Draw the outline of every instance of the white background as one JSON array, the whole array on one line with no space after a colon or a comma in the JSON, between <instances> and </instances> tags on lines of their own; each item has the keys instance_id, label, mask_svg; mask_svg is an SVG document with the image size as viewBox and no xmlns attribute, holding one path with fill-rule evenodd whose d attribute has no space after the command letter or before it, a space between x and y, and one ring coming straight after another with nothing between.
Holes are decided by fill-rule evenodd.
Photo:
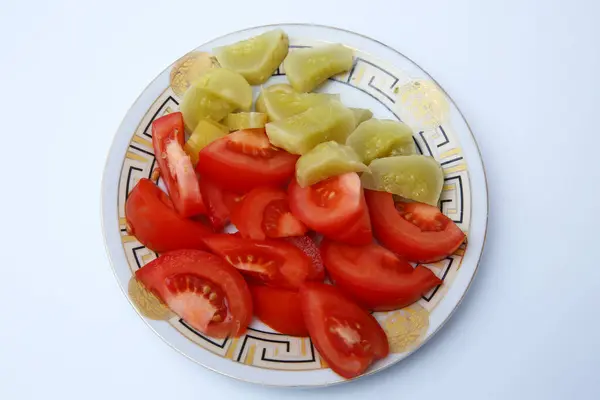
<instances>
[{"instance_id":1,"label":"white background","mask_svg":"<svg viewBox=\"0 0 600 400\"><path fill-rule=\"evenodd\" d=\"M0 121L2 188L0 283L0 399L219 399L343 399L374 395L386 399L600 399L600 325L599 211L600 165L598 158L600 99L600 4L596 1L483 1L479 0L427 1L211 1L24 1L0 0ZM372 377L328 389L306 391L271 389L244 384L203 369L173 351L149 330L121 294L107 261L100 226L100 183L105 157L119 122L142 89L165 67L192 48L214 37L246 27L279 22L309 22L339 26L379 39L415 60L450 93L467 118L481 147L489 182L490 214L487 245L476 280L459 311L433 340L404 362Z\"/></svg>"}]
</instances>

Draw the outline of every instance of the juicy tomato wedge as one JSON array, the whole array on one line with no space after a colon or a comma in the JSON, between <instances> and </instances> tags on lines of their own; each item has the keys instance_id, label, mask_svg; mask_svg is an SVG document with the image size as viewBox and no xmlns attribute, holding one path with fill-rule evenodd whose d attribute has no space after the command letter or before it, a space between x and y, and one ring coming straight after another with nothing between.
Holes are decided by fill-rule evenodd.
<instances>
[{"instance_id":1,"label":"juicy tomato wedge","mask_svg":"<svg viewBox=\"0 0 600 400\"><path fill-rule=\"evenodd\" d=\"M305 234L307 230L306 226L295 217L291 212L289 208L287 194L282 190L276 188L266 187L260 187L250 191L244 198L241 204L239 219L237 227L243 237L258 240L263 240L268 237L273 238L296 236L301 236Z\"/></svg>"},{"instance_id":2,"label":"juicy tomato wedge","mask_svg":"<svg viewBox=\"0 0 600 400\"><path fill-rule=\"evenodd\" d=\"M323 181L303 189L295 179L291 182L288 192L289 194L290 208L293 214L310 228L330 238L356 245L367 244L372 241L371 224L362 189L360 179L356 173L347 173Z\"/></svg>"},{"instance_id":3,"label":"juicy tomato wedge","mask_svg":"<svg viewBox=\"0 0 600 400\"><path fill-rule=\"evenodd\" d=\"M240 192L248 191L258 186L280 186L286 184L294 174L295 166L298 156L290 154L283 150L269 146L267 151L264 140L268 141L264 128L258 129L248 129L235 132L213 142L200 151L197 171L204 177L211 179L227 189Z\"/></svg>"},{"instance_id":4,"label":"juicy tomato wedge","mask_svg":"<svg viewBox=\"0 0 600 400\"><path fill-rule=\"evenodd\" d=\"M152 140L155 156L160 169L161 176L164 181L175 208L182 216L189 217L202 214L206 211L192 162L183 149L184 141L184 126L183 117L180 112L174 112L159 118L152 123Z\"/></svg>"},{"instance_id":5,"label":"juicy tomato wedge","mask_svg":"<svg viewBox=\"0 0 600 400\"><path fill-rule=\"evenodd\" d=\"M169 308L197 330L213 337L221 338L229 336L239 336L245 332L252 318L252 301L250 292L243 278L236 269L231 267L219 257L203 251L195 250L178 250L166 253L135 272L136 278L149 290L165 303Z\"/></svg>"},{"instance_id":6,"label":"juicy tomato wedge","mask_svg":"<svg viewBox=\"0 0 600 400\"><path fill-rule=\"evenodd\" d=\"M230 207L232 207L232 202L235 202L236 195L230 192L226 192L210 180L206 179L202 179L200 183L200 187L203 200L206 207L207 215L211 225L217 232L221 230L230 222Z\"/></svg>"},{"instance_id":7,"label":"juicy tomato wedge","mask_svg":"<svg viewBox=\"0 0 600 400\"><path fill-rule=\"evenodd\" d=\"M302 236L298 237L291 237L284 239L288 242L292 244L301 250L307 256L311 259L314 268L317 273L316 274L315 280L322 281L325 277L325 270L322 258L320 252L320 250L315 241L308 236Z\"/></svg>"},{"instance_id":8,"label":"juicy tomato wedge","mask_svg":"<svg viewBox=\"0 0 600 400\"><path fill-rule=\"evenodd\" d=\"M222 234L207 236L204 241L211 251L220 256L254 282L276 287L296 289L306 280L320 279L323 275L315 269L310 259L303 252L293 245L282 240L258 240L244 239L234 235Z\"/></svg>"},{"instance_id":9,"label":"juicy tomato wedge","mask_svg":"<svg viewBox=\"0 0 600 400\"><path fill-rule=\"evenodd\" d=\"M454 222L444 215L435 207L420 203L394 202L392 194L383 192L366 190L365 194L376 238L386 247L409 261L422 262L433 262L438 261L455 252L464 241L466 236Z\"/></svg>"},{"instance_id":10,"label":"juicy tomato wedge","mask_svg":"<svg viewBox=\"0 0 600 400\"><path fill-rule=\"evenodd\" d=\"M212 233L209 228L200 223L184 218L176 212L168 196L150 180L145 178L140 180L130 193L127 199L125 207L126 220L131 232L143 245L156 252L163 252L180 249L202 249L206 248L203 241L204 237Z\"/></svg>"},{"instance_id":11,"label":"juicy tomato wedge","mask_svg":"<svg viewBox=\"0 0 600 400\"><path fill-rule=\"evenodd\" d=\"M372 310L379 311L387 311L405 307L419 300L422 296L442 282L432 271L423 266L418 266L414 269L409 263L401 259L390 251L376 244L372 244L360 247L347 245L324 240L321 246L322 255L327 271L337 286L349 296L361 304Z\"/></svg>"},{"instance_id":12,"label":"juicy tomato wedge","mask_svg":"<svg viewBox=\"0 0 600 400\"><path fill-rule=\"evenodd\" d=\"M256 285L249 285L252 296L254 313L262 322L278 332L289 335L298 336L308 336L308 332L302 316L300 304L300 298L298 292L282 289Z\"/></svg>"},{"instance_id":13,"label":"juicy tomato wedge","mask_svg":"<svg viewBox=\"0 0 600 400\"><path fill-rule=\"evenodd\" d=\"M301 306L303 317L311 338L317 349L333 371L345 378L353 378L362 374L373 361L386 357L389 352L389 347L386 334L374 317L343 294L340 290L333 286L320 283L306 283L300 290Z\"/></svg>"}]
</instances>

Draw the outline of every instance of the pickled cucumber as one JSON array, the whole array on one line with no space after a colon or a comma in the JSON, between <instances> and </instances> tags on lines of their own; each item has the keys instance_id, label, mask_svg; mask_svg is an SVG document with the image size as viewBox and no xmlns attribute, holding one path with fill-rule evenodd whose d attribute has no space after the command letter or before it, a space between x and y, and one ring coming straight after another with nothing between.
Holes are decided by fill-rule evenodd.
<instances>
[{"instance_id":1,"label":"pickled cucumber","mask_svg":"<svg viewBox=\"0 0 600 400\"><path fill-rule=\"evenodd\" d=\"M357 126L363 122L368 120L372 118L373 114L370 110L366 109L358 108L350 108L353 112L355 117L355 121Z\"/></svg>"},{"instance_id":2,"label":"pickled cucumber","mask_svg":"<svg viewBox=\"0 0 600 400\"><path fill-rule=\"evenodd\" d=\"M345 107L338 101L331 100L320 105L311 108L301 113L285 119L273 122L269 122L266 126L266 131L270 141L273 145L284 149L293 154L305 154L320 143L333 140L343 144L355 125L354 116L352 111Z\"/></svg>"},{"instance_id":3,"label":"pickled cucumber","mask_svg":"<svg viewBox=\"0 0 600 400\"><path fill-rule=\"evenodd\" d=\"M299 92L309 92L311 91L332 76L350 70L353 64L353 50L340 44L330 44L317 47L294 50L287 56L283 64L288 79L293 88Z\"/></svg>"},{"instance_id":4,"label":"pickled cucumber","mask_svg":"<svg viewBox=\"0 0 600 400\"><path fill-rule=\"evenodd\" d=\"M276 121L302 113L312 107L318 106L332 100L339 100L339 94L309 93L302 93L278 91L271 91L263 89L262 93L265 110L268 116L270 121Z\"/></svg>"},{"instance_id":5,"label":"pickled cucumber","mask_svg":"<svg viewBox=\"0 0 600 400\"><path fill-rule=\"evenodd\" d=\"M267 122L267 115L263 113L257 112L243 112L239 113L233 113L228 115L223 122L228 127L230 131L234 131L243 129L256 128L263 128Z\"/></svg>"},{"instance_id":6,"label":"pickled cucumber","mask_svg":"<svg viewBox=\"0 0 600 400\"><path fill-rule=\"evenodd\" d=\"M281 29L271 30L258 36L226 46L214 48L214 52L221 66L240 73L251 85L258 85L265 82L281 64L288 53L289 38Z\"/></svg>"},{"instance_id":7,"label":"pickled cucumber","mask_svg":"<svg viewBox=\"0 0 600 400\"><path fill-rule=\"evenodd\" d=\"M398 121L370 119L360 124L351 134L348 138L346 144L352 147L361 158L364 163L368 165L376 158L386 157L396 155L407 155L415 153L415 146L411 129L406 125Z\"/></svg>"},{"instance_id":8,"label":"pickled cucumber","mask_svg":"<svg viewBox=\"0 0 600 400\"><path fill-rule=\"evenodd\" d=\"M359 157L351 147L332 141L328 141L317 145L311 150L299 158L296 164L296 177L298 182L301 187L309 186L328 178L350 172L363 172L369 170L361 161Z\"/></svg>"},{"instance_id":9,"label":"pickled cucumber","mask_svg":"<svg viewBox=\"0 0 600 400\"><path fill-rule=\"evenodd\" d=\"M194 86L201 88L225 100L234 106L235 109L239 109L243 111L249 111L252 105L252 88L242 75L229 69L221 68L216 69L212 69L203 74L194 82Z\"/></svg>"},{"instance_id":10,"label":"pickled cucumber","mask_svg":"<svg viewBox=\"0 0 600 400\"><path fill-rule=\"evenodd\" d=\"M256 112L267 113L266 108L264 101L264 97L263 93L264 91L273 92L277 92L290 93L294 92L293 88L288 84L275 84L262 89L256 101L255 106Z\"/></svg>"},{"instance_id":11,"label":"pickled cucumber","mask_svg":"<svg viewBox=\"0 0 600 400\"><path fill-rule=\"evenodd\" d=\"M369 166L370 172L363 173L361 180L364 188L369 189L389 192L400 196L404 198L436 206L440 196L444 180L444 175L441 166L434 158L420 155L410 155L408 156L396 156L376 159Z\"/></svg>"},{"instance_id":12,"label":"pickled cucumber","mask_svg":"<svg viewBox=\"0 0 600 400\"><path fill-rule=\"evenodd\" d=\"M199 121L203 119L210 119L216 121L223 119L226 115L233 111L234 106L225 100L206 90L194 83L185 93L180 105L180 110L183 115L186 128L189 132L193 132Z\"/></svg>"},{"instance_id":13,"label":"pickled cucumber","mask_svg":"<svg viewBox=\"0 0 600 400\"><path fill-rule=\"evenodd\" d=\"M198 154L202 149L215 140L221 138L229 133L229 129L225 126L217 122L205 119L201 119L185 144L184 147L185 152L189 155L194 165L198 162Z\"/></svg>"}]
</instances>

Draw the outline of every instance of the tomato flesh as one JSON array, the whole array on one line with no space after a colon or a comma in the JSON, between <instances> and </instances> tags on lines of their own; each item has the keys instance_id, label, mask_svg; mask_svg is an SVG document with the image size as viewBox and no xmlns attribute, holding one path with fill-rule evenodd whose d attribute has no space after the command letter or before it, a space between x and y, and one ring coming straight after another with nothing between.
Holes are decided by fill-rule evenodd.
<instances>
[{"instance_id":1,"label":"tomato flesh","mask_svg":"<svg viewBox=\"0 0 600 400\"><path fill-rule=\"evenodd\" d=\"M226 203L232 201L233 194L226 195L224 191L219 186L207 179L203 179L200 183L201 192L206 209L209 221L214 230L219 231L223 229L230 221L230 210ZM230 197L226 202L226 196Z\"/></svg>"},{"instance_id":2,"label":"tomato flesh","mask_svg":"<svg viewBox=\"0 0 600 400\"><path fill-rule=\"evenodd\" d=\"M201 223L186 219L176 212L168 196L161 189L148 179L143 178L136 185L128 196L125 207L126 220L132 234L144 245L153 251L160 252L182 249L205 249L203 238L211 233L210 229Z\"/></svg>"},{"instance_id":3,"label":"tomato flesh","mask_svg":"<svg viewBox=\"0 0 600 400\"><path fill-rule=\"evenodd\" d=\"M291 183L288 190L291 210L296 217L310 228L326 236L336 240L346 241L352 244L365 244L370 242L372 238L370 221L359 178L356 173L348 173L325 180L314 185L303 188L294 179Z\"/></svg>"},{"instance_id":4,"label":"tomato flesh","mask_svg":"<svg viewBox=\"0 0 600 400\"><path fill-rule=\"evenodd\" d=\"M235 152L255 157L266 158L270 158L274 156L278 150L278 149L272 146L262 128L256 129L247 129L234 132L229 135L227 144L227 148Z\"/></svg>"},{"instance_id":5,"label":"tomato flesh","mask_svg":"<svg viewBox=\"0 0 600 400\"><path fill-rule=\"evenodd\" d=\"M232 191L245 192L259 186L280 186L286 184L294 174L295 166L298 156L290 154L283 150L274 148L267 158L256 154L252 151L243 148L252 148L257 136L261 135L268 139L262 127L249 134L245 131L239 131L237 135L230 134L211 143L200 151L197 170L202 176L219 183L222 187ZM248 136L246 145L238 143L244 140L244 136Z\"/></svg>"},{"instance_id":6,"label":"tomato flesh","mask_svg":"<svg viewBox=\"0 0 600 400\"><path fill-rule=\"evenodd\" d=\"M264 323L273 329L284 334L296 336L308 336L308 332L302 316L300 304L300 298L298 292L289 290L274 288L266 286L250 285L250 290L252 295L254 312L257 317Z\"/></svg>"},{"instance_id":7,"label":"tomato flesh","mask_svg":"<svg viewBox=\"0 0 600 400\"><path fill-rule=\"evenodd\" d=\"M228 263L236 268L251 280L255 282L271 286L292 289L297 289L304 281L318 279L322 276L314 267L311 261L303 252L293 245L281 240L267 240L261 241L241 238L233 235L222 234L209 236L204 239L205 244L216 254L224 258Z\"/></svg>"},{"instance_id":8,"label":"tomato flesh","mask_svg":"<svg viewBox=\"0 0 600 400\"><path fill-rule=\"evenodd\" d=\"M284 239L288 242L292 244L302 251L306 256L310 258L312 262L313 268L316 271L314 280L318 281L322 281L325 277L325 270L322 258L320 252L319 248L315 242L308 236L301 236L299 237L291 237Z\"/></svg>"},{"instance_id":9,"label":"tomato flesh","mask_svg":"<svg viewBox=\"0 0 600 400\"><path fill-rule=\"evenodd\" d=\"M315 283L306 283L300 290L301 305L303 317L311 338L320 354L327 362L333 371L346 378L353 378L362 374L373 361L386 357L389 352L389 347L386 335L376 319L347 297L338 289L330 285Z\"/></svg>"},{"instance_id":10,"label":"tomato flesh","mask_svg":"<svg viewBox=\"0 0 600 400\"><path fill-rule=\"evenodd\" d=\"M394 202L393 196L389 193L366 190L365 194L375 235L381 244L409 261L421 262L425 263L438 261L453 253L464 241L466 236L454 222L444 215L435 207L419 203Z\"/></svg>"},{"instance_id":11,"label":"tomato flesh","mask_svg":"<svg viewBox=\"0 0 600 400\"><path fill-rule=\"evenodd\" d=\"M377 311L387 311L405 307L419 300L421 296L443 282L430 270L422 265L414 269L410 264L383 247L375 244L359 247L346 245L325 240L321 245L321 252L327 271L337 286L349 296L369 309Z\"/></svg>"},{"instance_id":12,"label":"tomato flesh","mask_svg":"<svg viewBox=\"0 0 600 400\"><path fill-rule=\"evenodd\" d=\"M239 336L245 332L252 318L252 302L250 292L242 276L219 257L199 250L179 250L165 253L135 272L136 277L142 284L195 329L213 337Z\"/></svg>"},{"instance_id":13,"label":"tomato flesh","mask_svg":"<svg viewBox=\"0 0 600 400\"><path fill-rule=\"evenodd\" d=\"M159 166L161 176L167 188L169 194L178 213L185 217L189 217L204 213L205 209L192 162L183 149L184 141L184 128L183 117L181 113L177 112L166 115L155 120L152 124L152 141L156 160Z\"/></svg>"}]
</instances>

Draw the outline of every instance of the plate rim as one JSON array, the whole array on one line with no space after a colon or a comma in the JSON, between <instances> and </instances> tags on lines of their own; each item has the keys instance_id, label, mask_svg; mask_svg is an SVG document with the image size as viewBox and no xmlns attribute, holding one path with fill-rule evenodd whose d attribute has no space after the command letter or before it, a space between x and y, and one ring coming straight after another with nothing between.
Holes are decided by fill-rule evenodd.
<instances>
[{"instance_id":1,"label":"plate rim","mask_svg":"<svg viewBox=\"0 0 600 400\"><path fill-rule=\"evenodd\" d=\"M123 127L129 114L148 89L167 71L172 67L173 61L160 71L144 88L128 108L121 120L113 136L105 162L102 174L100 196L100 213L102 234L106 255L116 282L122 294L149 329L171 348L196 364L222 375L242 382L255 384L266 387L309 388L319 388L332 386L358 380L384 370L406 359L423 347L443 328L459 308L476 278L486 245L489 220L489 188L486 169L480 147L468 121L456 102L437 81L432 75L412 59L393 47L369 36L347 29L335 26L321 24L293 22L289 23L277 23L252 26L220 35L200 44L189 50L186 54L210 43L229 36L259 29L293 26L329 29L357 36L375 43L404 58L417 67L437 86L452 104L465 124L478 156L476 160L470 160L480 163L483 176L483 192L485 196L485 212L483 237L480 251L476 258L476 262L472 276L456 304L440 324L416 348L411 350L403 357L388 364L366 372L355 378L311 385L279 385L245 379L214 368L195 359L178 348L158 332L139 311L128 295L117 274L108 243L105 225L105 206L104 202L105 192L105 183L111 155L115 149L118 133Z\"/></svg>"}]
</instances>

